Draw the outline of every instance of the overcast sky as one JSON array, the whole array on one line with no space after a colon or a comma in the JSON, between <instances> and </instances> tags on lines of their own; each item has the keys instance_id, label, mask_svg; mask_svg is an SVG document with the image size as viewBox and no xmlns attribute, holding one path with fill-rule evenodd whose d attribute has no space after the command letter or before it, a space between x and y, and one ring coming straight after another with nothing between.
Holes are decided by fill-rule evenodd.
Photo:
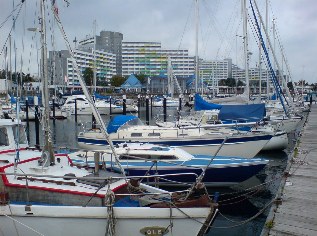
<instances>
[{"instance_id":1,"label":"overcast sky","mask_svg":"<svg viewBox=\"0 0 317 236\"><path fill-rule=\"evenodd\" d=\"M93 34L93 20L97 21L97 35L102 30L116 31L123 33L124 41L150 41L161 42L163 48L179 48L188 49L191 55L195 55L195 13L194 0L69 0L69 7L63 0L56 0L60 17L69 40L72 42L74 38L80 39ZM315 58L317 54L317 0L269 0L269 32L271 36L271 41L280 62L280 66L284 71L287 67L281 60L280 48L282 46L294 81L304 79L310 83L317 83L317 68L315 64ZM208 60L231 58L235 64L243 68L243 39L239 37L242 33L241 0L200 0L199 23L199 57ZM33 49L39 47L36 33L29 32L24 29L31 27L38 27L39 1L33 0L26 0L16 23L16 28L13 33L17 50L17 67L20 68L22 54L23 71L33 73L37 72L36 66L37 54ZM0 61L0 67L4 68L4 55L3 46L12 25L11 17L5 24L2 24L13 9L12 0L0 0L0 47L1 52ZM48 13L47 21L48 27L48 47L50 51L53 47L57 50L67 49L57 27L53 25L52 14ZM259 55L253 29L249 26L248 32L249 49L252 54L250 59L251 67L255 67L258 62ZM265 21L265 0L257 0L263 18ZM272 21L274 18L276 23L276 40L273 39ZM252 18L249 0L247 0L249 13ZM53 35L55 40L54 44L50 43ZM15 0L15 6L22 1Z\"/></svg>"}]
</instances>

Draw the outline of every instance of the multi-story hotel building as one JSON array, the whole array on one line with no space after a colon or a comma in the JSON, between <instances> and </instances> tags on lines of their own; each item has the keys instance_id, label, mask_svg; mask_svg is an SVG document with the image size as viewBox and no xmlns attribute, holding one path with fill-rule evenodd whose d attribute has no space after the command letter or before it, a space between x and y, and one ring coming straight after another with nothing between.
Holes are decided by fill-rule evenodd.
<instances>
[{"instance_id":1,"label":"multi-story hotel building","mask_svg":"<svg viewBox=\"0 0 317 236\"><path fill-rule=\"evenodd\" d=\"M87 35L85 39L79 41L78 48L80 50L86 51L90 51L94 49L94 48L97 50L115 54L116 56L116 73L119 75L123 74L122 73L122 46L123 34L119 32L106 31L102 31L101 30L100 35L92 36L88 36ZM96 45L94 46L95 41Z\"/></svg>"},{"instance_id":2,"label":"multi-story hotel building","mask_svg":"<svg viewBox=\"0 0 317 236\"><path fill-rule=\"evenodd\" d=\"M116 55L112 53L96 50L94 55L93 50L89 51L74 50L74 56L80 71L82 74L86 68L94 68L94 63L96 66L96 74L97 80L109 80L112 76L116 74ZM51 84L68 85L79 85L78 74L74 67L73 61L68 50L62 50L60 51L49 51L49 73L51 80Z\"/></svg>"},{"instance_id":3,"label":"multi-story hotel building","mask_svg":"<svg viewBox=\"0 0 317 236\"><path fill-rule=\"evenodd\" d=\"M168 62L168 58L170 58L172 65L174 74L177 76L186 77L192 76L194 72L195 68L195 58L188 55L188 50L180 49L163 49L160 42L122 42L122 75L127 76L131 74L144 74L148 76L155 76L159 75L163 73L166 74Z\"/></svg>"}]
</instances>

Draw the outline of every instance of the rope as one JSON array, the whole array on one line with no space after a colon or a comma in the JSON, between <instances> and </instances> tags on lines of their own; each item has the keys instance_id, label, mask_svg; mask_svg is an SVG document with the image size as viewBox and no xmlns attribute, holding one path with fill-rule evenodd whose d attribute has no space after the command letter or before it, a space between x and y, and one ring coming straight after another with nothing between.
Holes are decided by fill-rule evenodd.
<instances>
[{"instance_id":1,"label":"rope","mask_svg":"<svg viewBox=\"0 0 317 236\"><path fill-rule=\"evenodd\" d=\"M185 198L185 199L189 199L188 198L191 194L196 186L201 183L203 178L204 178L206 171L210 165L216 157L219 152L227 140L229 138L226 136L221 144L214 155L210 160L207 166L205 167L200 175L196 180L196 181L192 186L187 195Z\"/></svg>"},{"instance_id":2,"label":"rope","mask_svg":"<svg viewBox=\"0 0 317 236\"><path fill-rule=\"evenodd\" d=\"M227 220L231 222L238 223L238 224L230 226L210 226L210 228L222 229L226 229L238 227L247 223L258 217L260 215L276 200L274 199L273 199L257 213L253 216L243 221L236 221L229 218L224 215L219 211L219 214Z\"/></svg>"},{"instance_id":3,"label":"rope","mask_svg":"<svg viewBox=\"0 0 317 236\"><path fill-rule=\"evenodd\" d=\"M104 235L114 236L115 234L115 230L116 220L114 216L114 211L113 207L115 200L115 196L114 192L110 189L110 185L108 185L108 189L106 194L105 203L107 207L107 217L108 217L106 229L106 234Z\"/></svg>"}]
</instances>

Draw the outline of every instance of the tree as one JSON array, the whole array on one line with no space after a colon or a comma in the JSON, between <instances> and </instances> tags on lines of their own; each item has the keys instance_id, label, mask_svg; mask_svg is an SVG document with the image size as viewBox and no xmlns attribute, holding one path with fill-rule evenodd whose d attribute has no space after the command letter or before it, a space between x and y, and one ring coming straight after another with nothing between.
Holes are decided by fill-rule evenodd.
<instances>
[{"instance_id":1,"label":"tree","mask_svg":"<svg viewBox=\"0 0 317 236\"><path fill-rule=\"evenodd\" d=\"M142 84L144 84L147 80L148 76L144 74L137 74L139 75L135 75L141 83Z\"/></svg>"},{"instance_id":2,"label":"tree","mask_svg":"<svg viewBox=\"0 0 317 236\"><path fill-rule=\"evenodd\" d=\"M227 78L225 82L226 86L231 87L235 87L236 86L236 82L234 78Z\"/></svg>"},{"instance_id":3,"label":"tree","mask_svg":"<svg viewBox=\"0 0 317 236\"><path fill-rule=\"evenodd\" d=\"M126 79L124 77L116 75L115 75L111 78L110 82L111 86L119 87L120 86L124 83Z\"/></svg>"},{"instance_id":4,"label":"tree","mask_svg":"<svg viewBox=\"0 0 317 236\"><path fill-rule=\"evenodd\" d=\"M245 85L242 81L238 80L237 85L237 87L240 87Z\"/></svg>"},{"instance_id":5,"label":"tree","mask_svg":"<svg viewBox=\"0 0 317 236\"><path fill-rule=\"evenodd\" d=\"M226 86L226 80L224 79L220 79L218 84L220 85L218 86Z\"/></svg>"},{"instance_id":6,"label":"tree","mask_svg":"<svg viewBox=\"0 0 317 236\"><path fill-rule=\"evenodd\" d=\"M83 75L83 77L87 86L92 86L93 84L93 77L94 73L92 69L93 68L88 67L84 70Z\"/></svg>"}]
</instances>

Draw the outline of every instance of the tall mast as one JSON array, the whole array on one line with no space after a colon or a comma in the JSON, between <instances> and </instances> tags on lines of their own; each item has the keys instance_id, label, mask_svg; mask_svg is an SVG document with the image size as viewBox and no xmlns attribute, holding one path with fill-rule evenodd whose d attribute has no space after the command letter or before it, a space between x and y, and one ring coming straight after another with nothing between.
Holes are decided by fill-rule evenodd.
<instances>
[{"instance_id":1,"label":"tall mast","mask_svg":"<svg viewBox=\"0 0 317 236\"><path fill-rule=\"evenodd\" d=\"M248 97L247 98L249 102L249 59L248 48L248 44L247 25L247 17L246 4L246 0L242 0L242 4L243 28L244 53L245 71L245 75L246 83L245 90L244 94Z\"/></svg>"},{"instance_id":2,"label":"tall mast","mask_svg":"<svg viewBox=\"0 0 317 236\"><path fill-rule=\"evenodd\" d=\"M267 76L266 80L266 84L267 88L266 87L267 93L267 100L269 100L270 87L269 84L269 72L267 68L266 78ZM265 26L267 30L269 26L268 23L268 0L266 0L266 18L265 22L266 20L265 25ZM267 42L268 40L268 38L266 38L266 42L268 54L270 49Z\"/></svg>"},{"instance_id":3,"label":"tall mast","mask_svg":"<svg viewBox=\"0 0 317 236\"><path fill-rule=\"evenodd\" d=\"M49 98L48 78L47 57L46 31L45 15L45 11L44 0L40 0L41 21L40 22L41 28L40 33L41 31L41 42L42 46L41 53L41 66L42 88L42 100L44 107L44 112L42 118L43 123L45 140L44 146L41 157L45 159L44 163L48 166L50 164L54 164L55 162L54 154L52 146L51 134L49 121L50 117Z\"/></svg>"},{"instance_id":4,"label":"tall mast","mask_svg":"<svg viewBox=\"0 0 317 236\"><path fill-rule=\"evenodd\" d=\"M94 20L94 28L93 32L94 36L94 44L93 61L94 59L93 68L94 66L93 71L93 92L95 92L91 94L94 94L96 91L96 75L97 71L96 64L96 20Z\"/></svg>"},{"instance_id":5,"label":"tall mast","mask_svg":"<svg viewBox=\"0 0 317 236\"><path fill-rule=\"evenodd\" d=\"M198 30L199 22L199 0L195 0L195 10L196 28L195 46L195 75L196 73L195 80L195 93L199 92L198 91L199 75L199 66L198 49L198 38L199 28Z\"/></svg>"}]
</instances>

